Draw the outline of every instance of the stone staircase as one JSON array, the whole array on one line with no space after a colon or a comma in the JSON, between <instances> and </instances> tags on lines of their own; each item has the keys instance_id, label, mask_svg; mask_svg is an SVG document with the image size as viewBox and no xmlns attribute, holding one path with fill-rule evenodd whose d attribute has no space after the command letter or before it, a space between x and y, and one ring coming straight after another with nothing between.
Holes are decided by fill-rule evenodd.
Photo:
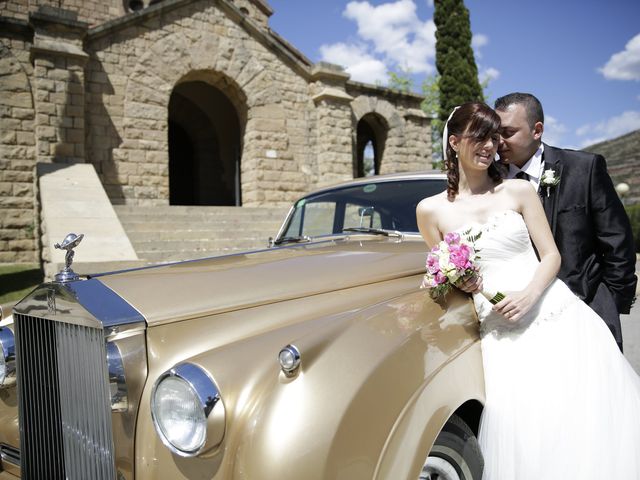
<instances>
[{"instance_id":1,"label":"stone staircase","mask_svg":"<svg viewBox=\"0 0 640 480\"><path fill-rule=\"evenodd\" d=\"M123 205L115 205L114 209L139 258L146 263L161 263L222 255L236 252L266 248L270 236L275 237L289 207L230 207L174 206L147 207Z\"/></svg>"}]
</instances>

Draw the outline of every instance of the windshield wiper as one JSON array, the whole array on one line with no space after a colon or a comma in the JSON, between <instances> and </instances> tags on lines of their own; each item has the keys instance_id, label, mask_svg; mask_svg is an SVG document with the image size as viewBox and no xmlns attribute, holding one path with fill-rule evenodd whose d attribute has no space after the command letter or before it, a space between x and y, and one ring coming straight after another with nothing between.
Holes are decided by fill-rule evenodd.
<instances>
[{"instance_id":1,"label":"windshield wiper","mask_svg":"<svg viewBox=\"0 0 640 480\"><path fill-rule=\"evenodd\" d=\"M366 233L370 234L379 235L401 237L404 235L402 233L396 230L388 230L369 227L350 227L348 228L344 228L343 231L348 232Z\"/></svg>"},{"instance_id":2,"label":"windshield wiper","mask_svg":"<svg viewBox=\"0 0 640 480\"><path fill-rule=\"evenodd\" d=\"M278 245L286 243L294 243L309 242L311 241L311 237L304 235L300 236L288 236L282 237L278 239L273 242L273 245Z\"/></svg>"}]
</instances>

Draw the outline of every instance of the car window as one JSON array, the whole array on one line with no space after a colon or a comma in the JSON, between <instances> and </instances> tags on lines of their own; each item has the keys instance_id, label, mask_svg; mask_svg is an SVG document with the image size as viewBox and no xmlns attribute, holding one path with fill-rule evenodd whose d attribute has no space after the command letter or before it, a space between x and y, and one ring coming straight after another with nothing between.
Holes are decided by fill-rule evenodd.
<instances>
[{"instance_id":1,"label":"car window","mask_svg":"<svg viewBox=\"0 0 640 480\"><path fill-rule=\"evenodd\" d=\"M345 228L369 227L379 229L398 230L404 232L418 232L415 215L416 205L424 198L442 192L446 187L446 180L437 178L382 181L343 187L313 194L298 201L280 237L317 237L342 233Z\"/></svg>"},{"instance_id":2,"label":"car window","mask_svg":"<svg viewBox=\"0 0 640 480\"><path fill-rule=\"evenodd\" d=\"M296 209L289 231L289 236L300 236L304 235L311 236L320 236L332 232L335 215L336 206L336 202L313 202Z\"/></svg>"},{"instance_id":3,"label":"car window","mask_svg":"<svg viewBox=\"0 0 640 480\"><path fill-rule=\"evenodd\" d=\"M365 206L350 203L346 204L343 228L365 227L376 228L382 228L381 215L379 211L376 211L375 206Z\"/></svg>"}]
</instances>

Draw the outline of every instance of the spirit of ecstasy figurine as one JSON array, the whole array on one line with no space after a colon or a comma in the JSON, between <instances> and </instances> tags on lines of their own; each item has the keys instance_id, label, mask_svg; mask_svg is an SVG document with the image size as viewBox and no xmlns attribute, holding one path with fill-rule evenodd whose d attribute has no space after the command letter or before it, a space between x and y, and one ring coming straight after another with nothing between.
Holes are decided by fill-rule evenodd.
<instances>
[{"instance_id":1,"label":"spirit of ecstasy figurine","mask_svg":"<svg viewBox=\"0 0 640 480\"><path fill-rule=\"evenodd\" d=\"M66 282L76 280L80 277L70 268L73 261L74 253L73 249L79 245L84 236L83 234L77 235L74 233L69 233L60 244L58 242L53 246L57 249L66 250L65 261L65 268L60 272L55 275L55 280L59 282Z\"/></svg>"}]
</instances>

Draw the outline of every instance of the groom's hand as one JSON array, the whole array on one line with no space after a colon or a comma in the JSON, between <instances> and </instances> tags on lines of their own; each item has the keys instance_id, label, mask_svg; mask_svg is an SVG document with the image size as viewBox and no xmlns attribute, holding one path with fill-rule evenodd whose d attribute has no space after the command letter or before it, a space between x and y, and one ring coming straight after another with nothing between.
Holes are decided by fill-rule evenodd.
<instances>
[{"instance_id":1,"label":"groom's hand","mask_svg":"<svg viewBox=\"0 0 640 480\"><path fill-rule=\"evenodd\" d=\"M478 293L482 291L483 284L481 275L477 273L473 273L473 274L463 277L456 282L456 286L461 290L467 293Z\"/></svg>"}]
</instances>

